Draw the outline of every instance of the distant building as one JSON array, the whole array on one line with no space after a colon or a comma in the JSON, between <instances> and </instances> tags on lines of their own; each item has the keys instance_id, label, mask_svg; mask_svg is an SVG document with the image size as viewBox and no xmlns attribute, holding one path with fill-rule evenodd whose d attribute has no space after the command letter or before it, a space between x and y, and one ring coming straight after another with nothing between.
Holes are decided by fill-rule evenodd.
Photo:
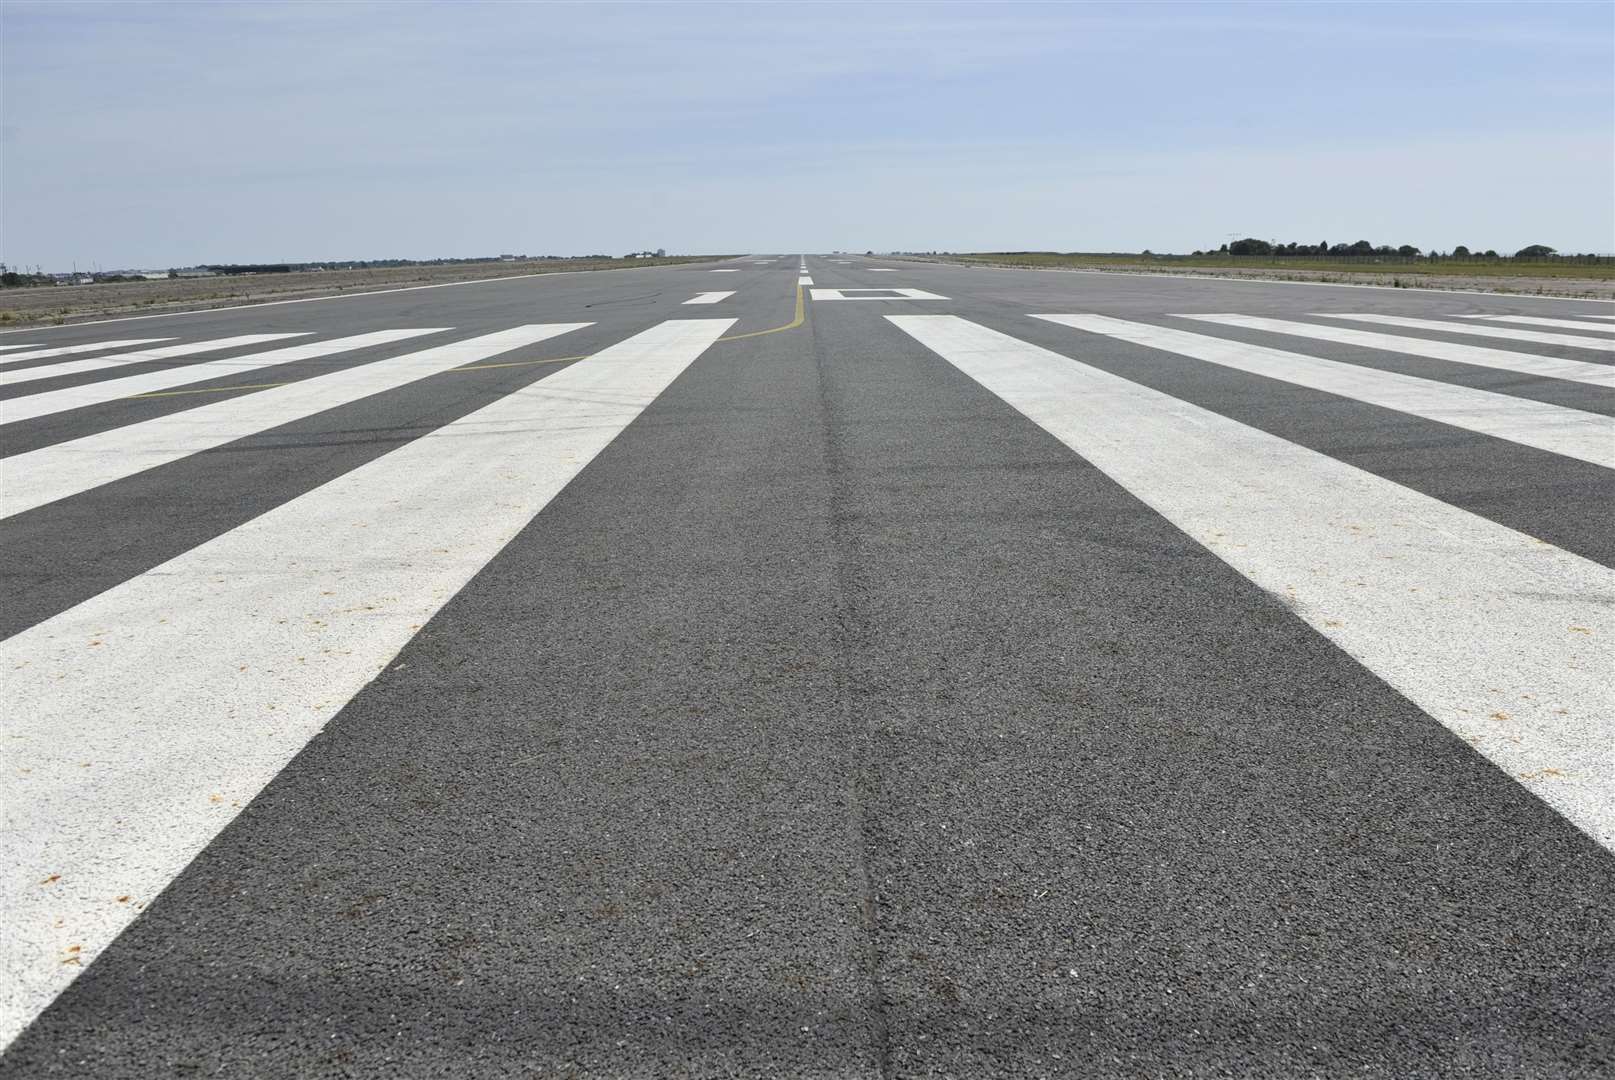
<instances>
[{"instance_id":1,"label":"distant building","mask_svg":"<svg viewBox=\"0 0 1615 1080\"><path fill-rule=\"evenodd\" d=\"M198 278L215 276L215 272L211 269L206 267L194 267L190 268L184 268L171 271L171 276L178 278Z\"/></svg>"}]
</instances>

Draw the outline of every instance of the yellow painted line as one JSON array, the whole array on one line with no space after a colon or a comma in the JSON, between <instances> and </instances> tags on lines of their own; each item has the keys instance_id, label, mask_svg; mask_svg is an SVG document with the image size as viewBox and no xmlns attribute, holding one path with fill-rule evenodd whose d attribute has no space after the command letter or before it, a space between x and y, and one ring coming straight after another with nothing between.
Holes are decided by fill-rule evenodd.
<instances>
[{"instance_id":1,"label":"yellow painted line","mask_svg":"<svg viewBox=\"0 0 1615 1080\"><path fill-rule=\"evenodd\" d=\"M291 384L288 382L274 382L276 383L242 385L211 388L151 392L128 396L122 400L134 400L198 394L218 393L273 388Z\"/></svg>"},{"instance_id":2,"label":"yellow painted line","mask_svg":"<svg viewBox=\"0 0 1615 1080\"><path fill-rule=\"evenodd\" d=\"M447 374L469 371L549 364L575 361L585 359L591 354L556 358L506 362L483 363L465 366L440 373Z\"/></svg>"},{"instance_id":3,"label":"yellow painted line","mask_svg":"<svg viewBox=\"0 0 1615 1080\"><path fill-rule=\"evenodd\" d=\"M281 387L302 380L290 380L281 382L172 391L154 392L130 396L123 400L132 400L196 394L220 393ZM427 378L467 371L561 363L585 359L586 355L519 361L476 364L435 373Z\"/></svg>"},{"instance_id":4,"label":"yellow painted line","mask_svg":"<svg viewBox=\"0 0 1615 1080\"><path fill-rule=\"evenodd\" d=\"M790 323L775 328L726 336L717 339L718 342L733 341L776 333L795 329L801 326L805 321L804 287L798 284L796 292L796 302L795 317Z\"/></svg>"}]
</instances>

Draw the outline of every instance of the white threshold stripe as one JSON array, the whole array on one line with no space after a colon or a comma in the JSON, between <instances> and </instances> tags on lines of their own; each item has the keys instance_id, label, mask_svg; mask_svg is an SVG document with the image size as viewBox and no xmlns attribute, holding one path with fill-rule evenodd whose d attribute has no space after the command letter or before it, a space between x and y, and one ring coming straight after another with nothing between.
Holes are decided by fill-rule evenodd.
<instances>
[{"instance_id":1,"label":"white threshold stripe","mask_svg":"<svg viewBox=\"0 0 1615 1080\"><path fill-rule=\"evenodd\" d=\"M17 352L0 358L0 362L6 363L73 355L156 343L173 339L169 337L116 340L47 348L41 348L25 352Z\"/></svg>"},{"instance_id":2,"label":"white threshold stripe","mask_svg":"<svg viewBox=\"0 0 1615 1080\"><path fill-rule=\"evenodd\" d=\"M899 272L897 268L865 268L872 272Z\"/></svg>"},{"instance_id":3,"label":"white threshold stripe","mask_svg":"<svg viewBox=\"0 0 1615 1080\"><path fill-rule=\"evenodd\" d=\"M1600 415L1488 391L1215 337L1095 315L1034 315L1039 319L1371 404L1610 468L1615 468L1615 420Z\"/></svg>"},{"instance_id":4,"label":"white threshold stripe","mask_svg":"<svg viewBox=\"0 0 1615 1080\"><path fill-rule=\"evenodd\" d=\"M666 321L450 423L1 643L0 669L6 672L8 798L0 879L6 914L0 930L0 1047L12 1040L344 706L389 664L416 633L735 320Z\"/></svg>"},{"instance_id":5,"label":"white threshold stripe","mask_svg":"<svg viewBox=\"0 0 1615 1080\"><path fill-rule=\"evenodd\" d=\"M686 305L694 305L715 304L735 295L735 291L710 291L698 293L695 297L682 302Z\"/></svg>"},{"instance_id":6,"label":"white threshold stripe","mask_svg":"<svg viewBox=\"0 0 1615 1080\"><path fill-rule=\"evenodd\" d=\"M812 285L813 283L811 276L804 275L799 276L798 283L800 285Z\"/></svg>"},{"instance_id":7,"label":"white threshold stripe","mask_svg":"<svg viewBox=\"0 0 1615 1080\"><path fill-rule=\"evenodd\" d=\"M293 383L108 430L0 460L0 518L6 518L179 459L424 378L592 325L588 322L522 326L405 355L372 361Z\"/></svg>"},{"instance_id":8,"label":"white threshold stripe","mask_svg":"<svg viewBox=\"0 0 1615 1080\"><path fill-rule=\"evenodd\" d=\"M1579 335L1554 333L1493 326L1475 322L1456 322L1367 313L1313 313L1313 317L1330 318L1366 322L1398 327L1503 339L1533 343L1576 347L1600 352L1615 353L1615 340L1598 339Z\"/></svg>"},{"instance_id":9,"label":"white threshold stripe","mask_svg":"<svg viewBox=\"0 0 1615 1080\"><path fill-rule=\"evenodd\" d=\"M16 343L14 344L6 344L0 345L0 352L13 351L13 350L35 348L41 347L40 343ZM168 340L166 339L149 339L152 340ZM15 359L13 358L3 358L6 359Z\"/></svg>"},{"instance_id":10,"label":"white threshold stripe","mask_svg":"<svg viewBox=\"0 0 1615 1080\"><path fill-rule=\"evenodd\" d=\"M1615 333L1615 327L1607 323L1583 320L1515 315L1489 315L1462 315L1466 319L1483 319L1490 322L1504 322L1525 325L1544 326L1604 333ZM1603 316L1592 316L1593 319L1610 318Z\"/></svg>"},{"instance_id":11,"label":"white threshold stripe","mask_svg":"<svg viewBox=\"0 0 1615 1080\"><path fill-rule=\"evenodd\" d=\"M946 300L946 297L923 290L911 288L895 288L873 287L868 289L836 288L816 288L811 289L812 300L871 300L875 301L910 300ZM895 295L872 296L844 295L848 292L863 292L865 291L899 294Z\"/></svg>"},{"instance_id":12,"label":"white threshold stripe","mask_svg":"<svg viewBox=\"0 0 1615 1080\"><path fill-rule=\"evenodd\" d=\"M0 401L0 423L12 423L88 406L266 367L326 356L443 331L448 328L411 328L380 331L133 375L22 397Z\"/></svg>"},{"instance_id":13,"label":"white threshold stripe","mask_svg":"<svg viewBox=\"0 0 1615 1080\"><path fill-rule=\"evenodd\" d=\"M733 273L740 272L738 268L720 268L711 270L708 272L717 273Z\"/></svg>"},{"instance_id":14,"label":"white threshold stripe","mask_svg":"<svg viewBox=\"0 0 1615 1080\"><path fill-rule=\"evenodd\" d=\"M1219 324L1352 345L1476 366L1481 366L1535 376L1567 380L1615 388L1615 367L1586 361L1563 359L1513 351L1402 336L1348 328L1297 322L1281 319L1229 314L1192 314L1178 317Z\"/></svg>"},{"instance_id":15,"label":"white threshold stripe","mask_svg":"<svg viewBox=\"0 0 1615 1080\"><path fill-rule=\"evenodd\" d=\"M1317 630L1608 849L1615 850L1615 724L1607 678L1615 659L1615 570L1306 448L1067 357L953 316L887 316L892 322L1032 420L1262 589L1278 597Z\"/></svg>"},{"instance_id":16,"label":"white threshold stripe","mask_svg":"<svg viewBox=\"0 0 1615 1080\"><path fill-rule=\"evenodd\" d=\"M158 348L71 361L16 370L0 372L0 386L118 367L139 363L171 359L208 352L255 345L288 338L309 336L307 332L242 335L200 342L194 342Z\"/></svg>"},{"instance_id":17,"label":"white threshold stripe","mask_svg":"<svg viewBox=\"0 0 1615 1080\"><path fill-rule=\"evenodd\" d=\"M627 266L593 270L545 272L508 275L493 278L473 279L339 293L274 301L248 302L145 315L112 317L68 324L73 329L120 322L214 314L246 309L353 299L381 295L465 286L506 283L541 278L560 278L591 274L600 275L638 271L650 268ZM32 333L52 330L57 327L35 327L4 331L0 334ZM667 270L683 270L682 266L667 266Z\"/></svg>"}]
</instances>

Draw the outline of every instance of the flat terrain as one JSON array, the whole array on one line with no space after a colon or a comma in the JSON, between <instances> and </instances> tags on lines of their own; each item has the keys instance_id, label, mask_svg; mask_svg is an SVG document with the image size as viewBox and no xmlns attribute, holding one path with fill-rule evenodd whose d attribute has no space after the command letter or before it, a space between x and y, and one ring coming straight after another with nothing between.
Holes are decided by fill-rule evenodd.
<instances>
[{"instance_id":1,"label":"flat terrain","mask_svg":"<svg viewBox=\"0 0 1615 1080\"><path fill-rule=\"evenodd\" d=\"M903 257L965 265L1220 277L1262 280L1363 284L1379 287L1433 289L1615 300L1615 262L1589 264L1570 261L1454 260L1402 263L1353 258L1274 257L1086 255L1088 254L1032 253L985 253Z\"/></svg>"},{"instance_id":2,"label":"flat terrain","mask_svg":"<svg viewBox=\"0 0 1615 1080\"><path fill-rule=\"evenodd\" d=\"M0 289L0 327L55 325L129 315L214 308L257 302L270 302L399 287L547 274L707 262L710 257L670 257L662 259L547 259L390 267L277 274L267 273L69 286L40 286Z\"/></svg>"},{"instance_id":3,"label":"flat terrain","mask_svg":"<svg viewBox=\"0 0 1615 1080\"><path fill-rule=\"evenodd\" d=\"M1195 278L999 269L795 254L419 289L0 334L0 671L5 672L0 1077L1134 1077L1609 1078L1615 1071L1615 738L1615 305L1601 302Z\"/></svg>"}]
</instances>

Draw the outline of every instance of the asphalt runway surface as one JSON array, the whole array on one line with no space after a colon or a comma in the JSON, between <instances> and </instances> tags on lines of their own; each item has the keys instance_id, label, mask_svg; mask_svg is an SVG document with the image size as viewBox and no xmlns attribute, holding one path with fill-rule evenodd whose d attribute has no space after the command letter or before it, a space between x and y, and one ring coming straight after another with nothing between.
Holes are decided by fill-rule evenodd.
<instances>
[{"instance_id":1,"label":"asphalt runway surface","mask_svg":"<svg viewBox=\"0 0 1615 1080\"><path fill-rule=\"evenodd\" d=\"M453 285L0 334L0 639L6 768L0 890L0 1077L1612 1077L1615 1058L1615 305L1587 301L1278 283L956 267L858 256L791 256Z\"/></svg>"}]
</instances>

